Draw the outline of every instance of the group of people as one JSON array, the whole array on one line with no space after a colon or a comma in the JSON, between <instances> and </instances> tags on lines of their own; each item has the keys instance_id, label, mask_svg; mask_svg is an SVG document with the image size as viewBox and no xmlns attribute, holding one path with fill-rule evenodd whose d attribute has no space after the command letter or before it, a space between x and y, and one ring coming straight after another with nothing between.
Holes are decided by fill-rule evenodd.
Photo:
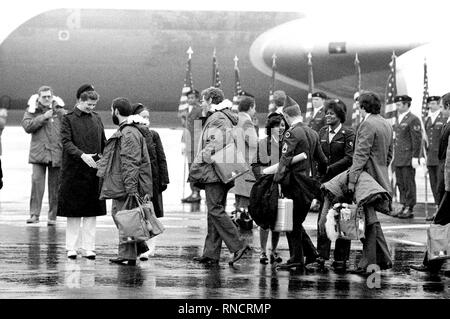
<instances>
[{"instance_id":1,"label":"group of people","mask_svg":"<svg viewBox=\"0 0 450 319\"><path fill-rule=\"evenodd\" d=\"M193 259L206 265L219 263L222 239L232 254L231 264L240 259L250 247L240 240L238 228L225 211L227 192L234 191L236 195L236 205L247 208L251 201L250 192L253 186L273 187L273 183L280 185L281 194L294 200L293 231L286 232L291 257L283 264L277 250L280 234L271 227L260 228L261 255L260 262L264 264L278 262L277 269L328 269L325 265L330 258L331 242L327 235L325 226L328 211L336 203L355 203L355 208L364 216L363 254L356 268L350 271L357 274L369 274L374 264L381 270L393 267L390 253L376 212L399 218L411 218L415 201L414 172L416 167L423 164L421 149L422 131L420 120L410 112L411 98L405 95L394 97L400 115L394 127L381 116L381 100L374 92L362 92L354 98L360 112L361 122L356 130L344 125L347 117L347 107L342 100L328 98L324 92L317 92L312 95L314 112L308 124L304 119L298 103L282 91L274 91L272 111L267 117L265 138L259 140L256 129L251 120L255 107L255 100L250 94L239 98L237 113L233 112L220 89L211 87L200 93L199 120L202 130L196 143L198 147L192 154L188 180L196 191L195 199L200 201L199 190L204 188L208 213L208 230L202 255ZM429 138L423 150L432 155L427 156L428 171L437 171L432 188L444 180L445 153L450 125L444 124L444 114L447 110L447 96L429 98L430 115L425 123ZM216 172L211 156L233 142L237 145L252 171L244 176L239 177L230 183L224 183ZM338 238L335 243L333 269L340 272L348 271L351 240ZM317 226L317 249L302 226L314 200L320 205ZM393 192L389 172L391 164L395 169L400 196L401 209L394 211L392 199ZM447 202L437 199L439 203L435 222L441 221ZM266 167L279 163L275 174L264 173ZM433 169L433 153L439 153L439 169ZM271 233L272 250L269 258L267 252L267 242ZM269 179L272 183L254 183L262 178ZM301 161L292 161L298 154L303 154ZM412 266L420 271L429 268ZM242 182L249 184L242 189ZM440 144L439 152L434 149Z\"/></svg>"},{"instance_id":2,"label":"group of people","mask_svg":"<svg viewBox=\"0 0 450 319\"><path fill-rule=\"evenodd\" d=\"M32 165L32 185L30 201L30 217L26 223L39 223L42 201L45 188L45 176L48 171L49 211L47 221L47 226L55 226L57 216L67 217L66 238L67 258L75 259L79 253L89 259L95 259L96 216L106 215L105 199L112 199L112 216L122 209L126 209L125 205L128 198L151 198L157 218L163 216L162 192L166 189L169 182L166 159L161 141L157 132L149 128L149 110L141 103L131 104L128 99L120 97L113 100L111 106L112 121L119 128L107 141L101 118L94 110L100 97L91 84L84 84L76 92L77 104L70 110L64 109L64 102L54 94L51 86L42 86L30 99L22 121L23 130L31 135L29 161ZM109 260L113 263L135 265L138 255L142 261L148 259L149 254L155 253L149 247L153 247L153 242L131 242L119 237L118 257Z\"/></svg>"},{"instance_id":3,"label":"group of people","mask_svg":"<svg viewBox=\"0 0 450 319\"><path fill-rule=\"evenodd\" d=\"M293 230L286 233L290 257L284 264L277 251L280 234L271 227L260 227L261 263L277 263L277 269L326 269L326 261L330 259L331 243L325 228L328 211L336 203L353 203L364 216L365 226L362 257L353 273L366 274L370 265L377 265L381 269L391 269L392 262L376 211L398 218L411 218L416 201L414 176L416 167L426 160L432 188L438 208L434 218L435 223L447 224L449 206L447 194L450 189L446 176L445 165L450 128L447 111L450 107L450 95L428 98L430 113L424 125L428 138L423 144L421 121L410 112L411 98L405 95L395 97L399 115L397 123L393 126L381 116L381 101L374 92L361 92L355 99L362 121L356 129L346 126L347 107L342 100L329 98L322 91L312 94L314 112L307 123L297 102L281 90L274 92L272 110L266 120L266 136L260 140L255 122L256 104L254 96L245 92L238 98L236 110L220 88L210 87L201 92L194 90L187 92L188 108L178 112L184 127L182 140L189 170L188 179L192 192L183 202L193 203L201 201L200 190L204 190L207 210L207 232L202 255L194 258L196 262L209 265L219 263L223 240L231 253L230 265L240 260L250 248L242 237L236 224L225 210L227 194L232 191L236 197L236 210L248 213L254 187L277 185L277 193L293 200ZM95 238L96 216L106 215L105 199L112 199L112 216L129 205L133 198L151 197L157 218L163 216L162 193L169 183L166 159L159 135L149 128L149 110L141 103L131 104L127 98L115 98L111 105L112 121L119 128L107 141L100 116L94 110L100 96L89 83L80 87L76 93L77 103L71 110L65 109L63 100L55 96L50 86L43 86L30 99L22 123L23 129L32 135L29 160L33 167L29 223L38 223L45 186L45 176L48 171L49 214L46 225L55 226L56 216L67 217L66 246L68 258L76 258L80 250L86 258L95 259ZM212 156L232 143L242 153L249 169L231 182L225 182L217 171ZM112 263L134 265L138 257L145 261L152 252L152 242L137 242L119 238L118 258L109 259ZM351 240L338 238L335 245L333 267L335 271L347 271ZM317 223L317 247L313 244L302 224L315 202L319 208ZM391 164L395 169L400 196L401 209L394 212L392 202L393 191L388 171ZM426 255L424 265L414 269L429 271L438 269L434 262L430 268ZM277 163L276 173L266 173L265 169ZM271 234L271 251L269 257L266 243ZM270 183L257 183L266 178Z\"/></svg>"}]
</instances>

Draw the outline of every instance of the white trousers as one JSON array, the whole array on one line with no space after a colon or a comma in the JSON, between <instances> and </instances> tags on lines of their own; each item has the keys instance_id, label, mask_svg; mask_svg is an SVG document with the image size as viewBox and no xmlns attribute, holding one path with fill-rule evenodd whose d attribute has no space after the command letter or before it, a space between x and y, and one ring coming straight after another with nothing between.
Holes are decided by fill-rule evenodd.
<instances>
[{"instance_id":1,"label":"white trousers","mask_svg":"<svg viewBox=\"0 0 450 319\"><path fill-rule=\"evenodd\" d=\"M66 236L66 250L79 250L80 248L86 251L88 250L95 251L95 245L96 223L96 217L67 217Z\"/></svg>"}]
</instances>

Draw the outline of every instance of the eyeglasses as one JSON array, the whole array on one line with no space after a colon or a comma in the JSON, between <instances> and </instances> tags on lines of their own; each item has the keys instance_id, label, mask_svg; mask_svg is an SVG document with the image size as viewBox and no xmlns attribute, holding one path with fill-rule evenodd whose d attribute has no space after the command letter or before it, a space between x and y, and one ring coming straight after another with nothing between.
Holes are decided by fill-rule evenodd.
<instances>
[{"instance_id":1,"label":"eyeglasses","mask_svg":"<svg viewBox=\"0 0 450 319\"><path fill-rule=\"evenodd\" d=\"M41 96L41 98L45 99L49 99L53 97L51 96Z\"/></svg>"}]
</instances>

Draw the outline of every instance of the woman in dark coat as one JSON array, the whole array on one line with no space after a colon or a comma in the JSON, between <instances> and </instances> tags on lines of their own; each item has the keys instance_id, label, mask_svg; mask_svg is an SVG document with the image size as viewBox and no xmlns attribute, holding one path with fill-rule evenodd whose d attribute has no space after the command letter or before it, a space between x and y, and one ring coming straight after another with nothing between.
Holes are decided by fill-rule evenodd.
<instances>
[{"instance_id":1,"label":"woman in dark coat","mask_svg":"<svg viewBox=\"0 0 450 319\"><path fill-rule=\"evenodd\" d=\"M167 163L162 143L158 133L156 131L149 129L149 111L142 103L133 104L133 114L140 116L148 121L147 127L140 126L140 132L144 135L146 142L151 164L153 183L153 192L152 201L155 211L155 215L159 218L164 216L162 192L166 190L169 182ZM155 245L155 237L146 242L150 250L140 255L140 260L147 260L149 255L150 256L154 255Z\"/></svg>"},{"instance_id":2,"label":"woman in dark coat","mask_svg":"<svg viewBox=\"0 0 450 319\"><path fill-rule=\"evenodd\" d=\"M288 127L288 125L284 119L283 115L274 112L268 115L266 126L266 137L258 142L257 161L253 161L252 168L253 173L256 179L260 179L262 175L262 170L265 168L278 163L281 153L281 149L280 140ZM264 229L260 226L260 242L261 248L260 263L267 264L269 261L266 250L268 237L270 229ZM270 263L272 264L276 262L279 263L283 260L278 256L277 251L278 242L279 242L280 233L271 231L271 247L272 249L270 257Z\"/></svg>"},{"instance_id":3,"label":"woman in dark coat","mask_svg":"<svg viewBox=\"0 0 450 319\"><path fill-rule=\"evenodd\" d=\"M106 206L104 200L99 200L99 179L96 175L96 161L103 150L106 140L104 129L100 116L93 111L100 96L93 89L82 93L76 106L62 118L61 137L63 149L57 216L67 217L66 240L67 256L73 259L77 257L77 250L81 248L86 252L84 256L90 259L95 259L95 238L96 216L106 215ZM83 218L83 226L80 233L80 227ZM78 246L80 242L82 247Z\"/></svg>"},{"instance_id":4,"label":"woman in dark coat","mask_svg":"<svg viewBox=\"0 0 450 319\"><path fill-rule=\"evenodd\" d=\"M321 183L325 183L342 172L348 169L352 164L352 159L354 148L355 134L353 129L343 126L346 119L346 106L340 99L333 99L326 102L324 106L326 125L319 130L320 144L323 151L328 160L326 172L320 179ZM317 248L320 255L314 264L307 266L310 268L317 267L320 269L325 269L325 261L329 259L331 246L331 242L326 235L325 228L326 216L333 203L333 199L330 198L330 194L325 194L324 202L318 217L318 227ZM346 264L349 258L351 241L346 239L338 238L335 243L333 268L337 271L344 271L347 265Z\"/></svg>"}]
</instances>

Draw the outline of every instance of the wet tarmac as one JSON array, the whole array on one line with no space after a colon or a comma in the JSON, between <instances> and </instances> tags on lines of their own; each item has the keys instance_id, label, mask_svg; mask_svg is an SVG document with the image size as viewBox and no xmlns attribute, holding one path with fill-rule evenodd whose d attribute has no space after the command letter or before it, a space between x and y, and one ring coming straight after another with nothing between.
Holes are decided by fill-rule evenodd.
<instances>
[{"instance_id":1,"label":"wet tarmac","mask_svg":"<svg viewBox=\"0 0 450 319\"><path fill-rule=\"evenodd\" d=\"M183 169L179 143L182 131L169 129L158 129L167 155L171 183L164 194L165 208L165 217L161 219L166 228L165 232L156 238L156 254L147 261L138 261L137 266L120 266L109 263L108 259L117 254L117 231L109 213L110 205L108 201L108 215L97 218L96 260L89 260L79 256L76 260L67 259L65 248L65 218L58 218L56 227L47 226L48 201L44 200L40 223L27 225L31 172L31 165L27 164L29 138L20 127L7 127L2 135L3 153L2 160L5 186L0 192L0 299L32 298L95 299L99 298L126 299L132 298L169 299L300 299L343 298L369 299L376 298L398 299L409 298L450 298L449 264L437 277L410 270L408 265L421 263L425 247L427 226L423 204L418 205L415 219L401 220L379 214L381 223L394 263L394 267L366 278L351 274L338 274L331 270L326 273L314 272L302 273L275 270L274 266L259 264L259 232L257 228L244 234L253 249L233 267L228 265L229 253L224 245L219 266L206 267L193 262L192 258L201 254L206 233L206 211L203 200L200 205L180 204L183 193ZM304 224L307 231L315 244L317 214L309 214ZM352 268L360 258L362 246L360 242L353 240L350 261ZM280 238L279 253L284 260L288 259L289 253L286 239L284 235ZM418 201L423 201L424 196L418 172ZM232 211L235 196L230 194L228 198L227 211ZM428 204L429 214L433 212L433 205ZM189 194L189 187L185 184L185 195ZM111 135L113 131L108 129L107 135Z\"/></svg>"}]
</instances>

